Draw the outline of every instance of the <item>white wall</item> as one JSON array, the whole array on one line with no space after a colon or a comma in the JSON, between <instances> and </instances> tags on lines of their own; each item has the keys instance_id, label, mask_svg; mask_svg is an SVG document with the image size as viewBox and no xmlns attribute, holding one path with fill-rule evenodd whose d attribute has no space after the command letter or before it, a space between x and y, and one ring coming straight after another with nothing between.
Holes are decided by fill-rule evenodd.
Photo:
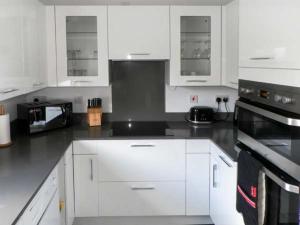
<instances>
[{"instance_id":1,"label":"white wall","mask_svg":"<svg viewBox=\"0 0 300 225\"><path fill-rule=\"evenodd\" d=\"M190 103L190 95L198 95L199 101L197 105L206 106L217 107L215 100L215 96L228 96L230 100L229 105L230 110L233 111L234 107L235 100L237 99L237 91L233 89L224 87L172 87L166 86L165 95L165 104L166 112L187 112L191 106L195 105ZM28 95L27 98L28 101L32 101L35 96L45 96L49 99L65 99L73 102L74 112L86 112L87 99L97 97L103 98L103 112L112 112L112 101L111 88L99 87L90 87L86 88L80 87L51 88L51 87ZM224 107L222 107L222 111L225 111Z\"/></svg>"},{"instance_id":2,"label":"white wall","mask_svg":"<svg viewBox=\"0 0 300 225\"><path fill-rule=\"evenodd\" d=\"M17 104L26 102L26 97L27 96L23 95L1 102L0 103L0 104L4 105L6 112L10 114L10 119L11 121L17 119Z\"/></svg>"},{"instance_id":3,"label":"white wall","mask_svg":"<svg viewBox=\"0 0 300 225\"><path fill-rule=\"evenodd\" d=\"M237 100L238 96L237 90L225 87L174 87L166 86L166 101L165 105L166 109L166 112L187 112L191 107L195 105L204 106L208 106L212 107L217 108L217 103L215 102L216 96L228 96L229 100L228 104L230 111L233 112L234 108L235 101ZM191 95L198 95L198 104L194 104L190 102ZM224 104L222 104L221 111L225 112Z\"/></svg>"},{"instance_id":4,"label":"white wall","mask_svg":"<svg viewBox=\"0 0 300 225\"><path fill-rule=\"evenodd\" d=\"M111 91L111 87L50 87L27 95L27 101L32 101L36 97L40 96L45 97L49 100L54 99L62 99L70 101L73 103L73 111L77 113L86 112L87 102L89 98L102 98L103 110L105 112L111 112L112 110Z\"/></svg>"}]
</instances>

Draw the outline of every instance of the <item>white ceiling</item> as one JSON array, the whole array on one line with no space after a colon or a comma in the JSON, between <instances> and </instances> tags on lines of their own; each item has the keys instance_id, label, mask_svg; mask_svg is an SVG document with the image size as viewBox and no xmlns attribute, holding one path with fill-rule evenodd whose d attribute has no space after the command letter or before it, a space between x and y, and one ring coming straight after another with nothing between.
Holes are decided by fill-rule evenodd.
<instances>
[{"instance_id":1,"label":"white ceiling","mask_svg":"<svg viewBox=\"0 0 300 225\"><path fill-rule=\"evenodd\" d=\"M39 0L45 4L50 5L102 5L223 5L228 3L232 1L233 0Z\"/></svg>"}]
</instances>

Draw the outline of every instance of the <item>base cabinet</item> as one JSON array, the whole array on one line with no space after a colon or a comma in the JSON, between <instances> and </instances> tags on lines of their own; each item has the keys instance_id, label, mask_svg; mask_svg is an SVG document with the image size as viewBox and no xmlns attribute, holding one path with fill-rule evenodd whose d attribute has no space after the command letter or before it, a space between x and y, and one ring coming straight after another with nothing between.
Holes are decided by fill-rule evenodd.
<instances>
[{"instance_id":1,"label":"base cabinet","mask_svg":"<svg viewBox=\"0 0 300 225\"><path fill-rule=\"evenodd\" d=\"M66 214L66 225L72 225L74 221L75 216L74 201L74 183L73 168L74 170L73 163L73 156L72 145L70 145L70 146L65 154L65 186Z\"/></svg>"},{"instance_id":2,"label":"base cabinet","mask_svg":"<svg viewBox=\"0 0 300 225\"><path fill-rule=\"evenodd\" d=\"M98 216L98 210L99 206L98 201L98 169L97 156L93 155L74 155L74 174L75 174L74 178L75 200L75 217L94 217Z\"/></svg>"},{"instance_id":3,"label":"base cabinet","mask_svg":"<svg viewBox=\"0 0 300 225\"><path fill-rule=\"evenodd\" d=\"M101 182L99 188L100 216L156 216L179 215L185 215L185 182Z\"/></svg>"},{"instance_id":4,"label":"base cabinet","mask_svg":"<svg viewBox=\"0 0 300 225\"><path fill-rule=\"evenodd\" d=\"M227 157L217 147L213 145L212 148L210 171L211 171L210 194L210 215L215 225L244 225L243 219L241 215L236 210L236 195L237 173L237 168L236 164Z\"/></svg>"},{"instance_id":5,"label":"base cabinet","mask_svg":"<svg viewBox=\"0 0 300 225\"><path fill-rule=\"evenodd\" d=\"M186 171L186 215L190 216L201 215L209 215L209 154L187 154L186 159L187 164Z\"/></svg>"}]
</instances>

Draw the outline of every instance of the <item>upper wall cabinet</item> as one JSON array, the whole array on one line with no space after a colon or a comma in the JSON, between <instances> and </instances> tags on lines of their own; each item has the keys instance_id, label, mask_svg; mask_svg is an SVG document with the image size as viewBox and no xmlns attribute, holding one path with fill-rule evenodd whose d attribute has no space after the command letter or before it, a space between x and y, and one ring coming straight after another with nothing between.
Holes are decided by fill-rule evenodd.
<instances>
[{"instance_id":1,"label":"upper wall cabinet","mask_svg":"<svg viewBox=\"0 0 300 225\"><path fill-rule=\"evenodd\" d=\"M107 25L107 6L56 6L56 19L57 51L57 80L58 86L109 86L108 59Z\"/></svg>"},{"instance_id":2,"label":"upper wall cabinet","mask_svg":"<svg viewBox=\"0 0 300 225\"><path fill-rule=\"evenodd\" d=\"M169 31L169 6L108 6L108 24L109 46L109 58L113 60L162 60L170 58Z\"/></svg>"},{"instance_id":3,"label":"upper wall cabinet","mask_svg":"<svg viewBox=\"0 0 300 225\"><path fill-rule=\"evenodd\" d=\"M239 66L249 68L261 68L284 69L300 69L300 59L299 55L300 49L300 43L299 39L300 35L300 28L299 24L300 18L300 1L298 0L245 0L240 0L240 20L239 25L240 33L240 49Z\"/></svg>"},{"instance_id":4,"label":"upper wall cabinet","mask_svg":"<svg viewBox=\"0 0 300 225\"><path fill-rule=\"evenodd\" d=\"M222 65L222 79L223 85L233 88L238 89L238 76L239 68L238 64L239 60L239 54L238 56L239 51L238 47L239 43L238 38L238 26L239 16L238 18L239 12L239 5L238 0L235 0L222 7Z\"/></svg>"},{"instance_id":5,"label":"upper wall cabinet","mask_svg":"<svg viewBox=\"0 0 300 225\"><path fill-rule=\"evenodd\" d=\"M170 72L170 77L169 81L171 86L196 86L219 85L221 84L221 7L217 6L171 6L171 49Z\"/></svg>"},{"instance_id":6,"label":"upper wall cabinet","mask_svg":"<svg viewBox=\"0 0 300 225\"><path fill-rule=\"evenodd\" d=\"M45 16L45 7L39 0L28 0L24 1L20 0L2 0L0 6L0 27L1 31L0 40L0 101L36 90L46 85L44 76L45 60L45 56L44 52L45 46L45 38L46 36L44 28Z\"/></svg>"}]
</instances>

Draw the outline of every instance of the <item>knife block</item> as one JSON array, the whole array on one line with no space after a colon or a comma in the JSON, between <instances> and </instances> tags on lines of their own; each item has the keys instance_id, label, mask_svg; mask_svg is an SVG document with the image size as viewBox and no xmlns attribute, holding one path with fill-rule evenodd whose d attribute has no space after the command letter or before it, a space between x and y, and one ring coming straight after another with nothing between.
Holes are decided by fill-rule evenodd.
<instances>
[{"instance_id":1,"label":"knife block","mask_svg":"<svg viewBox=\"0 0 300 225\"><path fill-rule=\"evenodd\" d=\"M100 107L95 107L91 108L88 108L87 111L87 122L90 127L99 126L101 126L102 122L102 108Z\"/></svg>"}]
</instances>

